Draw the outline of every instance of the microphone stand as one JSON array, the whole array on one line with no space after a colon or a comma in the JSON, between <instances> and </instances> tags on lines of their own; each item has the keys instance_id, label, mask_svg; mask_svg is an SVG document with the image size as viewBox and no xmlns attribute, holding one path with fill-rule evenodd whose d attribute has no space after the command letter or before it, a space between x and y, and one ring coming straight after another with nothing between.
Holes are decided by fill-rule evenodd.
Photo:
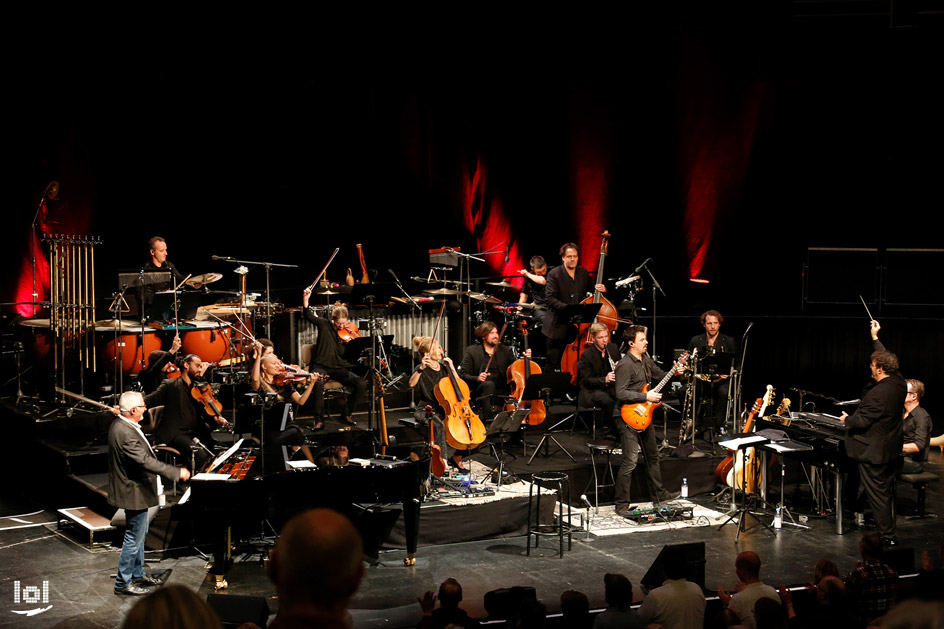
<instances>
[{"instance_id":1,"label":"microphone stand","mask_svg":"<svg viewBox=\"0 0 944 629\"><path fill-rule=\"evenodd\" d=\"M265 320L266 338L271 338L271 319L272 315L270 281L270 272L273 267L286 268L298 268L297 264L281 264L263 261L256 261L242 260L230 257L218 256L211 256L211 260L221 260L230 262L241 265L264 266L266 275L266 309Z\"/></svg>"},{"instance_id":2,"label":"microphone stand","mask_svg":"<svg viewBox=\"0 0 944 629\"><path fill-rule=\"evenodd\" d=\"M741 357L736 369L732 364L731 377L732 381L729 386L728 395L728 407L726 410L726 416L725 423L727 423L727 415L731 414L732 429L732 433L737 433L742 430L737 424L738 410L741 406L742 400L742 386L743 366L746 358L746 354L749 337L748 336L754 322L750 322L742 336Z\"/></svg>"},{"instance_id":3,"label":"microphone stand","mask_svg":"<svg viewBox=\"0 0 944 629\"><path fill-rule=\"evenodd\" d=\"M652 293L653 312L652 319L652 333L650 336L652 349L651 353L657 361L658 355L656 346L657 338L657 301L658 293L661 293L664 297L667 296L656 278L647 265L652 260L648 257L632 274L637 275L644 269L651 279L653 284Z\"/></svg>"}]
</instances>

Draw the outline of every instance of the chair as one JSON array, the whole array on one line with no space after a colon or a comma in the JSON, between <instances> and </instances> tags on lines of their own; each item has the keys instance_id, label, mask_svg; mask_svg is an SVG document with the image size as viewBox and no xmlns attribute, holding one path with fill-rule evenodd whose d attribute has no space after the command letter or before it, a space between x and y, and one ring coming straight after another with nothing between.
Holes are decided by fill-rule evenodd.
<instances>
[{"instance_id":1,"label":"chair","mask_svg":"<svg viewBox=\"0 0 944 629\"><path fill-rule=\"evenodd\" d=\"M915 515L907 516L908 519L919 519L934 518L938 515L926 511L926 491L929 484L938 481L939 477L933 472L924 471L924 472L901 474L897 477L897 483L906 483L911 485L917 492Z\"/></svg>"},{"instance_id":2,"label":"chair","mask_svg":"<svg viewBox=\"0 0 944 629\"><path fill-rule=\"evenodd\" d=\"M615 476L611 456L614 450L620 446L617 443L605 440L594 440L587 443L591 459L591 465L593 477L587 485L583 493L586 493L591 485L594 487L594 507L599 514L599 489L610 487L615 487ZM606 462L601 481L598 476L595 458L595 454L600 455L602 454L606 456Z\"/></svg>"},{"instance_id":3,"label":"chair","mask_svg":"<svg viewBox=\"0 0 944 629\"><path fill-rule=\"evenodd\" d=\"M324 398L325 402L324 407L326 418L331 418L331 402L342 399L345 399L348 394L342 383L332 380L330 380L324 383ZM301 363L306 369L310 371L312 351L314 344L303 344L301 350L301 356L300 354Z\"/></svg>"},{"instance_id":4,"label":"chair","mask_svg":"<svg viewBox=\"0 0 944 629\"><path fill-rule=\"evenodd\" d=\"M159 425L163 415L164 406L155 406L148 409L140 426L142 431L151 443L152 448L155 452L156 456L164 462L174 465L182 458L182 454L177 448L161 443L154 443L153 434ZM173 492L176 496L176 479L173 482Z\"/></svg>"}]
</instances>

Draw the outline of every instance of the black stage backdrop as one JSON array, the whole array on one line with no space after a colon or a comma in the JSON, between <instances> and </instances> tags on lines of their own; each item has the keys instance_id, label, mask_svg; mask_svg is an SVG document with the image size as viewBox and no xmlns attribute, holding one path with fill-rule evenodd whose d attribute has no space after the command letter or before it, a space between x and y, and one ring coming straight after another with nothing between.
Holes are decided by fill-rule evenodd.
<instances>
[{"instance_id":1,"label":"black stage backdrop","mask_svg":"<svg viewBox=\"0 0 944 629\"><path fill-rule=\"evenodd\" d=\"M762 9L698 2L698 11L643 8L623 19L605 13L523 20L492 16L492 23L459 29L447 16L432 16L428 28L403 28L397 20L366 28L322 21L310 41L268 46L252 37L211 35L200 37L123 34L113 47L100 41L94 55L81 43L21 57L4 81L15 113L8 118L7 179L2 191L5 231L3 301L28 296L30 223L41 191L50 180L60 180L62 200L49 204L50 233L100 235L95 282L102 302L116 286L115 272L137 268L147 257L146 239L155 234L167 238L171 258L184 273L224 272L223 289L236 286L231 264L210 261L211 254L300 265L271 275L276 295L292 306L336 246L342 249L328 276L338 282L349 265L359 275L354 244L363 243L368 265L385 281L389 267L402 277L427 274L427 249L444 245L501 252L471 270L482 278L522 267L537 253L556 263L558 246L572 240L581 244L583 264L595 270L601 231L611 231L606 278L622 278L648 257L667 295L659 299L658 350L684 345L698 329L697 315L710 306L726 313L725 332L740 336L749 321L755 322L745 397L754 399L767 381L853 398L867 378L867 319L861 306L804 303L804 276L825 296L864 282L890 348L901 354L906 374L926 379L931 409L943 383L933 360L943 352L940 306L886 304L872 301L902 288L881 282L886 248L937 248L940 174L944 165L939 25L918 10L904 15L805 16L816 3L772 3ZM809 247L877 248L874 266L861 270L840 260L823 273L805 269ZM924 301L937 302L940 267L909 261L900 280ZM638 300L651 324L649 281ZM253 268L249 287L263 289L265 275Z\"/></svg>"}]
</instances>

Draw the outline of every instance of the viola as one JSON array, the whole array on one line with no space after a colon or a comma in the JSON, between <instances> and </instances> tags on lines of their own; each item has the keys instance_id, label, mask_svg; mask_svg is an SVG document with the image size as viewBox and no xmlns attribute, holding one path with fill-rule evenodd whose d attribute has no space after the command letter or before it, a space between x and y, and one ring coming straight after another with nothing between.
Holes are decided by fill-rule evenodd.
<instances>
[{"instance_id":1,"label":"viola","mask_svg":"<svg viewBox=\"0 0 944 629\"><path fill-rule=\"evenodd\" d=\"M442 455L442 450L440 446L435 443L433 419L433 409L431 405L425 406L426 418L429 428L429 445L431 456L431 471L433 475L440 478L445 474L446 468L446 462Z\"/></svg>"},{"instance_id":2,"label":"viola","mask_svg":"<svg viewBox=\"0 0 944 629\"><path fill-rule=\"evenodd\" d=\"M222 417L222 406L214 397L211 385L206 382L195 382L191 390L191 397L204 406L204 411L211 417ZM232 430L228 422L224 420L223 427L227 430Z\"/></svg>"},{"instance_id":3,"label":"viola","mask_svg":"<svg viewBox=\"0 0 944 629\"><path fill-rule=\"evenodd\" d=\"M577 385L577 363L584 350L592 344L592 339L589 331L591 322L579 324L576 339L563 350L561 357L561 371L571 373L571 383ZM593 296L585 298L580 304L602 304L594 322L603 323L613 335L620 321L616 307L599 292L595 291ZM603 231L600 255L596 278L596 283L602 283L604 264L608 247L609 231Z\"/></svg>"},{"instance_id":4,"label":"viola","mask_svg":"<svg viewBox=\"0 0 944 629\"><path fill-rule=\"evenodd\" d=\"M526 356L511 364L507 370L507 380L512 389L510 396L517 400L514 404L505 404L504 411L511 411L521 407L527 381L532 374L541 374L543 370ZM524 422L528 425L538 425L544 422L546 417L546 408L543 400L527 400L524 407L531 410ZM522 320L519 325L523 337L525 353L528 349L528 337L527 320Z\"/></svg>"},{"instance_id":5,"label":"viola","mask_svg":"<svg viewBox=\"0 0 944 629\"><path fill-rule=\"evenodd\" d=\"M346 343L356 338L360 338L361 336L357 325L353 322L349 322L337 330L337 333L342 342Z\"/></svg>"},{"instance_id":6,"label":"viola","mask_svg":"<svg viewBox=\"0 0 944 629\"><path fill-rule=\"evenodd\" d=\"M443 366L448 370L449 378L443 378L435 385L434 392L437 400L445 411L446 440L449 445L458 450L467 450L476 448L484 442L486 437L486 429L480 418L472 411L469 401L470 391L468 385L462 380L457 378L451 368Z\"/></svg>"}]
</instances>

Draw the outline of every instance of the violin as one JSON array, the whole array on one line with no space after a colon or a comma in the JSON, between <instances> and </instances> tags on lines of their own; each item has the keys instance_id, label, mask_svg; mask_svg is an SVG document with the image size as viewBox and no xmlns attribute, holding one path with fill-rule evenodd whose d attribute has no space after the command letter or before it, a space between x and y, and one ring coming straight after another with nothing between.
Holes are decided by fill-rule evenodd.
<instances>
[{"instance_id":1,"label":"violin","mask_svg":"<svg viewBox=\"0 0 944 629\"><path fill-rule=\"evenodd\" d=\"M320 374L314 374L301 370L298 365L287 365L283 364L280 372L274 375L272 379L272 385L280 387L288 383L297 384L307 382L311 375L319 376L315 380L317 381L327 377Z\"/></svg>"},{"instance_id":2,"label":"violin","mask_svg":"<svg viewBox=\"0 0 944 629\"><path fill-rule=\"evenodd\" d=\"M178 379L181 375L181 370L175 364L171 364L169 369L164 373L164 379Z\"/></svg>"},{"instance_id":3,"label":"violin","mask_svg":"<svg viewBox=\"0 0 944 629\"><path fill-rule=\"evenodd\" d=\"M541 374L543 370L526 356L511 364L507 370L507 380L512 389L511 396L518 400L513 404L505 404L504 411L512 411L521 407L527 381L532 374ZM525 402L525 407L531 409L525 421L527 425L538 425L544 422L546 417L546 408L543 400L530 400ZM519 325L524 342L525 353L528 349L528 339L527 320L522 320Z\"/></svg>"},{"instance_id":4,"label":"violin","mask_svg":"<svg viewBox=\"0 0 944 629\"><path fill-rule=\"evenodd\" d=\"M354 339L361 337L358 326L354 323L349 321L337 330L338 337L345 343L349 342Z\"/></svg>"},{"instance_id":5,"label":"violin","mask_svg":"<svg viewBox=\"0 0 944 629\"><path fill-rule=\"evenodd\" d=\"M191 397L204 406L204 410L210 417L220 417L222 420L222 406L214 397L211 385L206 382L195 382L191 390ZM222 427L228 431L232 431L232 427L224 418Z\"/></svg>"}]
</instances>

